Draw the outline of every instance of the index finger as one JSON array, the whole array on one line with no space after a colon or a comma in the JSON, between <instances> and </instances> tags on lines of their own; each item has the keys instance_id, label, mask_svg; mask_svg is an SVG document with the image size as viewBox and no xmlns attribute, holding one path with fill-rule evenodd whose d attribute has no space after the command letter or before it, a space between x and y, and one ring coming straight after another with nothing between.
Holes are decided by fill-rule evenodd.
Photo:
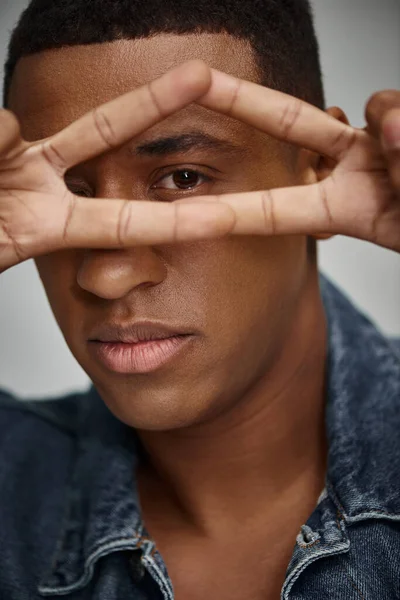
<instances>
[{"instance_id":1,"label":"index finger","mask_svg":"<svg viewBox=\"0 0 400 600\"><path fill-rule=\"evenodd\" d=\"M173 113L185 107L207 91L211 83L211 72L205 63L199 60L191 60L168 72L152 82L140 87L96 108L42 143L42 150L48 161L62 174L71 168L96 156L120 146Z\"/></svg>"},{"instance_id":2,"label":"index finger","mask_svg":"<svg viewBox=\"0 0 400 600\"><path fill-rule=\"evenodd\" d=\"M348 150L355 140L357 132L354 128L342 123L318 108L290 95L247 81L239 79L211 68L212 79L211 86L206 94L196 101L202 106L227 115L244 122L282 141L306 148L337 160Z\"/></svg>"}]
</instances>

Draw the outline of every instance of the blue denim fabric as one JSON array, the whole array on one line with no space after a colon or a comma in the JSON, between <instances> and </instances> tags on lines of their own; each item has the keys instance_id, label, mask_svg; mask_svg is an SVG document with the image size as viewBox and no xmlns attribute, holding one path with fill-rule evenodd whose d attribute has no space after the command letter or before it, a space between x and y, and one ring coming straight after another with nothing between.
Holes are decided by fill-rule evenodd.
<instances>
[{"instance_id":1,"label":"blue denim fabric","mask_svg":"<svg viewBox=\"0 0 400 600\"><path fill-rule=\"evenodd\" d=\"M0 600L34 600L64 596L70 600L173 600L173 590L165 565L143 525L134 473L140 447L135 432L113 418L92 385L88 392L51 400L22 402L0 391ZM326 423L329 445L329 455L326 485L316 507L296 538L281 597L286 600L391 600L400 599L400 343L390 342L325 278L321 276L321 290L329 326L328 387L326 402Z\"/></svg>"}]
</instances>

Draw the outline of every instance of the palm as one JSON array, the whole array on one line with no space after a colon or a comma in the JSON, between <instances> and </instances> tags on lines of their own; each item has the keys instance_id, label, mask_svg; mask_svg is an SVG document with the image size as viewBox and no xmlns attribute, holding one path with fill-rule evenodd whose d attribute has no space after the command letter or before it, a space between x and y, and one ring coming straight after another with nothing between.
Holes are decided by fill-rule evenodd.
<instances>
[{"instance_id":1,"label":"palm","mask_svg":"<svg viewBox=\"0 0 400 600\"><path fill-rule=\"evenodd\" d=\"M386 162L378 142L365 131L355 130L353 143L343 157L329 178L319 184L326 193L326 201L329 212L328 219L330 219L329 231L346 234L373 242L380 245L394 248L398 240L400 228L400 203L396 197L389 178Z\"/></svg>"},{"instance_id":2,"label":"palm","mask_svg":"<svg viewBox=\"0 0 400 600\"><path fill-rule=\"evenodd\" d=\"M58 173L45 157L40 147L31 145L13 160L0 162L0 211L2 225L0 229L0 246L2 253L1 259L16 263L33 256L37 256L51 250L55 243L59 246L62 239L73 196L67 189L62 176Z\"/></svg>"}]
</instances>

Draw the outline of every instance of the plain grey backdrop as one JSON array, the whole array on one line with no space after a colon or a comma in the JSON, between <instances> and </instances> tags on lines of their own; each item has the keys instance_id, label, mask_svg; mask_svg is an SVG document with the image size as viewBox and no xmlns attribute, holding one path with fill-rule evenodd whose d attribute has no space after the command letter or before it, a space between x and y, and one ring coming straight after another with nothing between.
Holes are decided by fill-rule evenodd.
<instances>
[{"instance_id":1,"label":"plain grey backdrop","mask_svg":"<svg viewBox=\"0 0 400 600\"><path fill-rule=\"evenodd\" d=\"M317 31L319 36L328 105L339 105L345 110L352 124L359 127L364 126L364 106L371 94L381 89L394 88L400 89L400 1L393 0L314 0ZM8 271L0 277L0 386L8 388L22 397L66 393L72 390L87 388L88 378L71 355L51 313L33 262L29 261ZM357 240L340 237L319 244L320 266L386 334L400 337L400 257L394 253ZM27 4L27 0L0 0L0 60L3 65L10 31L22 10Z\"/></svg>"}]
</instances>

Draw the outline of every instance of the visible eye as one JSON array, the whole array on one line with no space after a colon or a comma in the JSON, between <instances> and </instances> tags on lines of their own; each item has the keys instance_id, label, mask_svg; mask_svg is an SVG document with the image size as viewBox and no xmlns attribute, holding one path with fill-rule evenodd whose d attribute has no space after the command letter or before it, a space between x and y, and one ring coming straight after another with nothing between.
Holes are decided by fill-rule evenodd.
<instances>
[{"instance_id":1,"label":"visible eye","mask_svg":"<svg viewBox=\"0 0 400 600\"><path fill-rule=\"evenodd\" d=\"M204 183L212 181L211 177L197 171L188 169L184 169L180 170L177 170L170 174L163 177L154 184L151 189L187 190L190 190L195 188Z\"/></svg>"}]
</instances>

